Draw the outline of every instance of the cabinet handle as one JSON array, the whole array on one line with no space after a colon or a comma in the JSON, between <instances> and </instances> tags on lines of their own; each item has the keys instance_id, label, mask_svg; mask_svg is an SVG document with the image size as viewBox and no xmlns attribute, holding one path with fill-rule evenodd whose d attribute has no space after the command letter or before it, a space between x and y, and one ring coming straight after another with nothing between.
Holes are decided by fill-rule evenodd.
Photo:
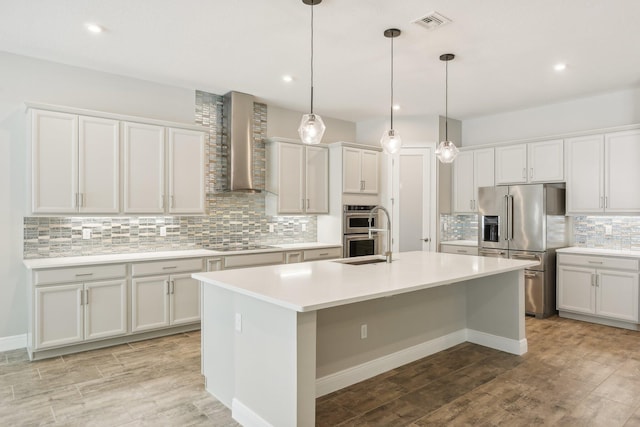
<instances>
[{"instance_id":1,"label":"cabinet handle","mask_svg":"<svg viewBox=\"0 0 640 427\"><path fill-rule=\"evenodd\" d=\"M80 197L79 207L84 207L85 205L85 194L83 193L79 193Z\"/></svg>"},{"instance_id":2,"label":"cabinet handle","mask_svg":"<svg viewBox=\"0 0 640 427\"><path fill-rule=\"evenodd\" d=\"M175 269L178 267L176 266L165 266L164 265L163 270L171 269Z\"/></svg>"},{"instance_id":3,"label":"cabinet handle","mask_svg":"<svg viewBox=\"0 0 640 427\"><path fill-rule=\"evenodd\" d=\"M464 250L456 250L456 252L461 253L467 254L465 253L468 253Z\"/></svg>"},{"instance_id":4,"label":"cabinet handle","mask_svg":"<svg viewBox=\"0 0 640 427\"><path fill-rule=\"evenodd\" d=\"M306 199L306 208L309 209L310 207L310 199Z\"/></svg>"},{"instance_id":5,"label":"cabinet handle","mask_svg":"<svg viewBox=\"0 0 640 427\"><path fill-rule=\"evenodd\" d=\"M590 261L586 261L590 264L598 264L600 265L604 263L601 261L594 261L588 260Z\"/></svg>"},{"instance_id":6,"label":"cabinet handle","mask_svg":"<svg viewBox=\"0 0 640 427\"><path fill-rule=\"evenodd\" d=\"M87 289L83 292L85 292L85 305L89 305L89 289Z\"/></svg>"},{"instance_id":7,"label":"cabinet handle","mask_svg":"<svg viewBox=\"0 0 640 427\"><path fill-rule=\"evenodd\" d=\"M328 251L327 253L320 253L319 256L328 256L329 255Z\"/></svg>"},{"instance_id":8,"label":"cabinet handle","mask_svg":"<svg viewBox=\"0 0 640 427\"><path fill-rule=\"evenodd\" d=\"M595 286L598 287L599 287L599 276L597 273L595 276Z\"/></svg>"},{"instance_id":9,"label":"cabinet handle","mask_svg":"<svg viewBox=\"0 0 640 427\"><path fill-rule=\"evenodd\" d=\"M174 280L171 280L170 283L170 294L174 294L175 284Z\"/></svg>"},{"instance_id":10,"label":"cabinet handle","mask_svg":"<svg viewBox=\"0 0 640 427\"><path fill-rule=\"evenodd\" d=\"M84 304L84 294L83 290L80 290L80 306L83 306Z\"/></svg>"},{"instance_id":11,"label":"cabinet handle","mask_svg":"<svg viewBox=\"0 0 640 427\"><path fill-rule=\"evenodd\" d=\"M162 194L160 200L160 208L163 209L164 209L165 205L165 196L166 195Z\"/></svg>"},{"instance_id":12,"label":"cabinet handle","mask_svg":"<svg viewBox=\"0 0 640 427\"><path fill-rule=\"evenodd\" d=\"M475 211L477 208L477 204L475 199L473 199L472 201L473 203L473 207L471 208Z\"/></svg>"},{"instance_id":13,"label":"cabinet handle","mask_svg":"<svg viewBox=\"0 0 640 427\"><path fill-rule=\"evenodd\" d=\"M591 274L591 285L592 287L595 286L595 274Z\"/></svg>"},{"instance_id":14,"label":"cabinet handle","mask_svg":"<svg viewBox=\"0 0 640 427\"><path fill-rule=\"evenodd\" d=\"M75 274L76 277L90 276L94 274L92 273L82 273L78 274Z\"/></svg>"},{"instance_id":15,"label":"cabinet handle","mask_svg":"<svg viewBox=\"0 0 640 427\"><path fill-rule=\"evenodd\" d=\"M522 177L524 179L526 179L526 168L523 168Z\"/></svg>"},{"instance_id":16,"label":"cabinet handle","mask_svg":"<svg viewBox=\"0 0 640 427\"><path fill-rule=\"evenodd\" d=\"M533 179L533 168L530 168L530 179Z\"/></svg>"},{"instance_id":17,"label":"cabinet handle","mask_svg":"<svg viewBox=\"0 0 640 427\"><path fill-rule=\"evenodd\" d=\"M604 199L604 208L607 208L608 206L608 196L605 196Z\"/></svg>"},{"instance_id":18,"label":"cabinet handle","mask_svg":"<svg viewBox=\"0 0 640 427\"><path fill-rule=\"evenodd\" d=\"M363 180L359 182L362 184L360 184L360 188L361 190L365 190L365 181Z\"/></svg>"},{"instance_id":19,"label":"cabinet handle","mask_svg":"<svg viewBox=\"0 0 640 427\"><path fill-rule=\"evenodd\" d=\"M174 206L174 197L172 194L170 197L170 207L173 208Z\"/></svg>"},{"instance_id":20,"label":"cabinet handle","mask_svg":"<svg viewBox=\"0 0 640 427\"><path fill-rule=\"evenodd\" d=\"M78 193L75 193L75 196L74 207L79 207L79 205L78 201L79 197Z\"/></svg>"},{"instance_id":21,"label":"cabinet handle","mask_svg":"<svg viewBox=\"0 0 640 427\"><path fill-rule=\"evenodd\" d=\"M472 200L468 201L471 203L469 203L470 209L473 209L473 201Z\"/></svg>"},{"instance_id":22,"label":"cabinet handle","mask_svg":"<svg viewBox=\"0 0 640 427\"><path fill-rule=\"evenodd\" d=\"M166 280L165 283L166 294L169 295L170 291L169 280Z\"/></svg>"}]
</instances>

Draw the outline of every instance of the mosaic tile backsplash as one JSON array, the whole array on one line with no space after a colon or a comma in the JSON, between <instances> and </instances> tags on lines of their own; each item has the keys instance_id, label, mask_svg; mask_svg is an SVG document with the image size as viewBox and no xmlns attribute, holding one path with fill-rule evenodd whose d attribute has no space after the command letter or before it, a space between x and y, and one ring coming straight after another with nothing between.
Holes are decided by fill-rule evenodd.
<instances>
[{"instance_id":1,"label":"mosaic tile backsplash","mask_svg":"<svg viewBox=\"0 0 640 427\"><path fill-rule=\"evenodd\" d=\"M477 221L477 215L458 215L440 214L440 225L441 241L464 240L478 240Z\"/></svg>"},{"instance_id":2,"label":"mosaic tile backsplash","mask_svg":"<svg viewBox=\"0 0 640 427\"><path fill-rule=\"evenodd\" d=\"M227 160L226 132L222 123L223 96L196 91L196 122L208 130L208 140L206 152L208 163L206 178L208 216L160 217L25 217L24 222L24 259L37 258L203 248L243 248L261 245L312 242L316 241L317 225L316 216L277 217L265 215L265 193L225 193ZM257 186L264 188L266 165L265 143L267 124L267 108L266 104L254 103L254 179ZM82 239L82 232L87 229L91 230L91 239ZM160 236L161 227L166 227L166 236ZM274 232L269 232L270 223L274 228Z\"/></svg>"},{"instance_id":3,"label":"mosaic tile backsplash","mask_svg":"<svg viewBox=\"0 0 640 427\"><path fill-rule=\"evenodd\" d=\"M573 218L573 245L580 247L640 251L640 217L636 216L577 216ZM611 234L607 233L607 227L611 227Z\"/></svg>"}]
</instances>

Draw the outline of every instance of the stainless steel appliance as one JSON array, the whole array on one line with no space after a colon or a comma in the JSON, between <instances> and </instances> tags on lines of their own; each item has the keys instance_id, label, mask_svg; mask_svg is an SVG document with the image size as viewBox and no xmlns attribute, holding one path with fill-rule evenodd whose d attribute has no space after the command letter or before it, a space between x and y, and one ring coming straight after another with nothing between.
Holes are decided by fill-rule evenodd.
<instances>
[{"instance_id":1,"label":"stainless steel appliance","mask_svg":"<svg viewBox=\"0 0 640 427\"><path fill-rule=\"evenodd\" d=\"M343 205L343 257L351 257L379 254L379 237L377 233L372 233L370 238L368 234L369 226L369 213L376 206L372 205ZM377 215L372 218L371 228L376 228L378 218Z\"/></svg>"},{"instance_id":2,"label":"stainless steel appliance","mask_svg":"<svg viewBox=\"0 0 640 427\"><path fill-rule=\"evenodd\" d=\"M525 313L539 317L547 317L555 312L555 249L567 246L568 238L565 211L565 191L564 184L530 184L479 188L478 207L478 239L479 255L517 259L536 260L538 265L525 270Z\"/></svg>"}]
</instances>

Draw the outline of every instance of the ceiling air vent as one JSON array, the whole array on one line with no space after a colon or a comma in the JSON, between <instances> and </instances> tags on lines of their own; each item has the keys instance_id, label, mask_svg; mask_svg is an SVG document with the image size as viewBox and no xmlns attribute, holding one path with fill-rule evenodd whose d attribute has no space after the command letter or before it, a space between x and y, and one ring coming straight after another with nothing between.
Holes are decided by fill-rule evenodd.
<instances>
[{"instance_id":1,"label":"ceiling air vent","mask_svg":"<svg viewBox=\"0 0 640 427\"><path fill-rule=\"evenodd\" d=\"M415 20L412 22L422 26L429 30L434 29L451 22L451 20L437 12L431 12L425 16Z\"/></svg>"}]
</instances>

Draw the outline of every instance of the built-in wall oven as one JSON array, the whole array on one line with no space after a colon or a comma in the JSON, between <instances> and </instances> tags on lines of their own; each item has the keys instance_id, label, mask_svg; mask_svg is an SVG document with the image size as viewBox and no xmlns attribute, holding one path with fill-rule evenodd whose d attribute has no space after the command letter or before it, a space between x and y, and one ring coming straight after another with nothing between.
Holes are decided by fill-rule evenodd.
<instances>
[{"instance_id":1,"label":"built-in wall oven","mask_svg":"<svg viewBox=\"0 0 640 427\"><path fill-rule=\"evenodd\" d=\"M352 257L379 254L379 235L374 231L369 238L369 213L375 207L372 205L343 205L343 257ZM378 216L377 214L372 217L371 225L372 229L377 227Z\"/></svg>"}]
</instances>

